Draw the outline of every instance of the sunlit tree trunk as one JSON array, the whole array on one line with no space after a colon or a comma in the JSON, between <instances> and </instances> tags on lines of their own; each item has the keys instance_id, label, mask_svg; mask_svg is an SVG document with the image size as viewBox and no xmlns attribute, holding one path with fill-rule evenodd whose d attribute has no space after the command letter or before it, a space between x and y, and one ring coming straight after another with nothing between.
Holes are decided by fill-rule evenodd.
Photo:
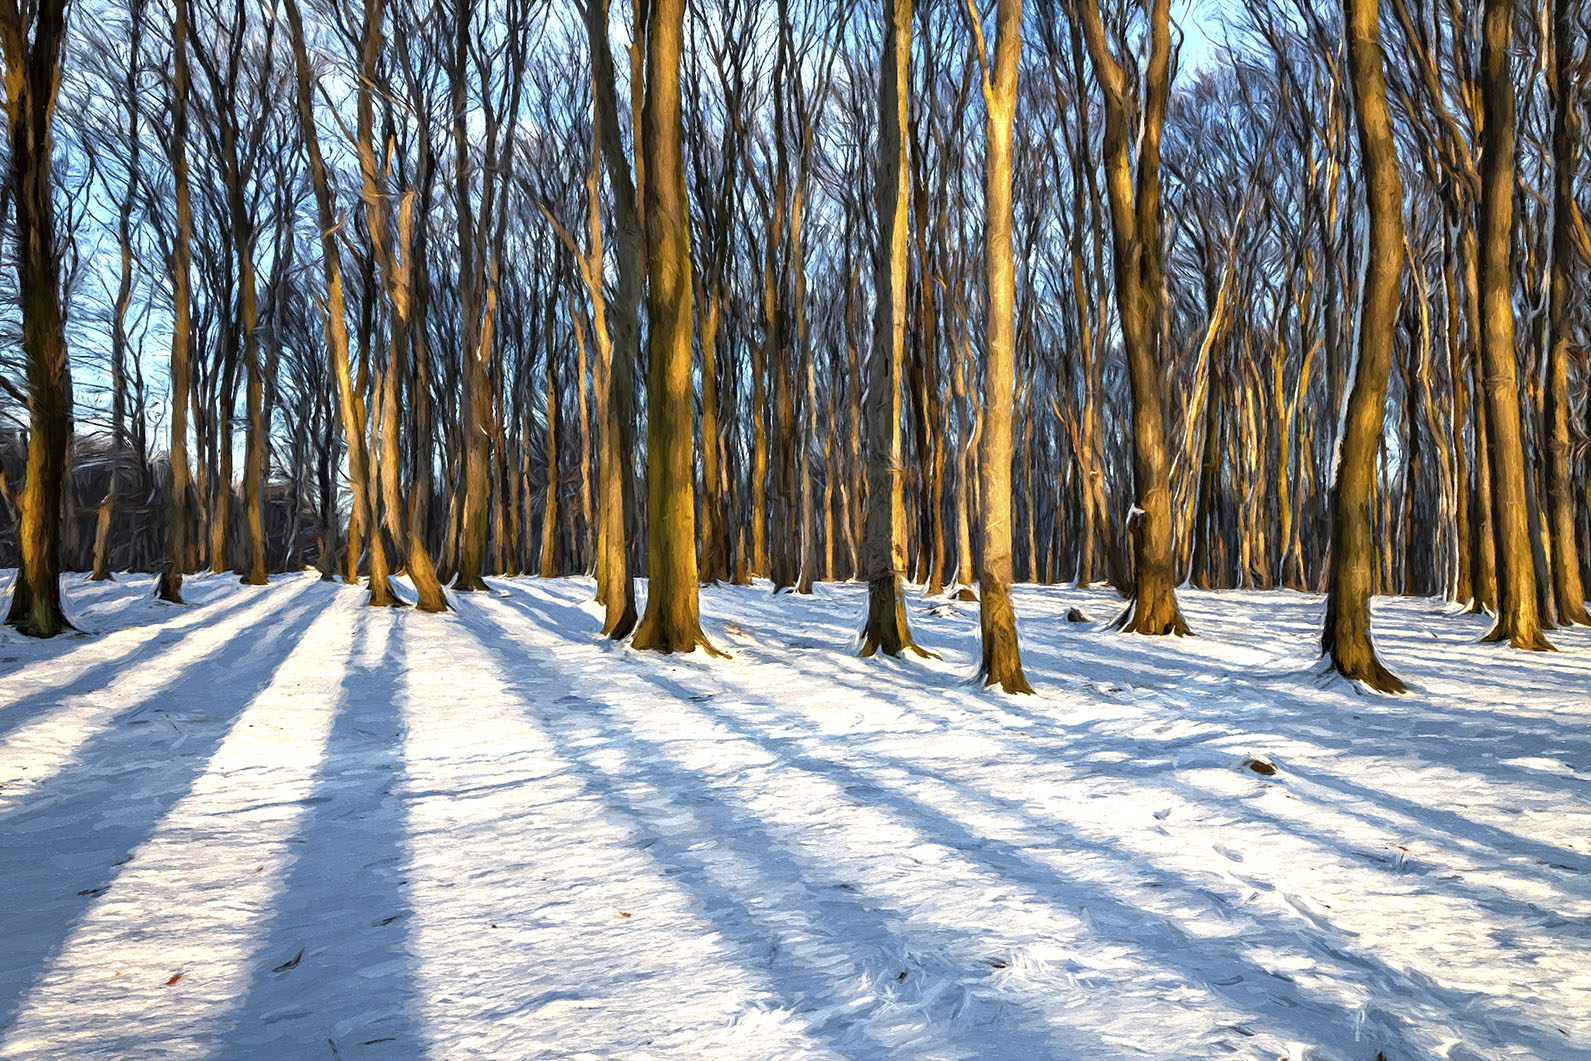
<instances>
[{"instance_id":1,"label":"sunlit tree trunk","mask_svg":"<svg viewBox=\"0 0 1591 1061\"><path fill-rule=\"evenodd\" d=\"M1022 0L997 0L996 39L992 64L985 59L981 21L972 1L968 0L972 29L984 68L983 93L987 111L985 143L985 264L988 301L984 382L984 426L979 452L983 542L979 575L982 654L979 676L984 685L999 685L1005 692L1032 692L1022 668L1009 585L1013 577L1012 538L1012 477L1015 322L1015 267L1012 248L1012 146L1022 28Z\"/></svg>"},{"instance_id":2,"label":"sunlit tree trunk","mask_svg":"<svg viewBox=\"0 0 1591 1061\"><path fill-rule=\"evenodd\" d=\"M1151 0L1148 21L1150 52L1144 79L1145 90L1138 127L1136 168L1130 157L1129 75L1111 55L1097 0L1078 0L1078 12L1105 101L1104 164L1113 238L1115 285L1131 395L1132 457L1136 503L1128 524L1133 548L1134 597L1116 622L1123 631L1156 635L1188 633L1174 594L1175 575L1164 403L1165 376L1161 346L1161 264L1159 146L1169 88L1169 0Z\"/></svg>"},{"instance_id":3,"label":"sunlit tree trunk","mask_svg":"<svg viewBox=\"0 0 1591 1061\"><path fill-rule=\"evenodd\" d=\"M1542 635L1528 525L1522 426L1516 363L1510 255L1514 214L1514 90L1509 57L1514 7L1512 0L1484 0L1482 28L1481 93L1485 115L1481 135L1480 328L1491 479L1493 529L1496 545L1498 604L1496 621L1486 640L1506 641L1518 648L1542 651L1551 647Z\"/></svg>"},{"instance_id":4,"label":"sunlit tree trunk","mask_svg":"<svg viewBox=\"0 0 1591 1061\"><path fill-rule=\"evenodd\" d=\"M326 336L336 381L347 449L352 507L349 523L347 570L356 577L360 533L369 539L369 606L399 606L403 604L392 589L384 546L371 518L368 461L366 444L351 374L337 222L334 213L330 184L314 121L311 73L297 0L284 0L284 10L292 37L297 83L296 99L300 133L308 158L321 235L323 273L325 281Z\"/></svg>"},{"instance_id":5,"label":"sunlit tree trunk","mask_svg":"<svg viewBox=\"0 0 1591 1061\"><path fill-rule=\"evenodd\" d=\"M189 347L193 339L193 207L188 185L188 0L172 0L172 131L167 142L167 160L172 168L172 198L177 208L177 228L172 234L172 358L170 362L170 439L169 456L172 478L165 516L165 557L161 567L161 599L177 605L183 601L183 572L188 564L189 534L194 520L187 507L191 486L188 474L188 391L193 385Z\"/></svg>"},{"instance_id":6,"label":"sunlit tree trunk","mask_svg":"<svg viewBox=\"0 0 1591 1061\"><path fill-rule=\"evenodd\" d=\"M1379 662L1370 635L1373 549L1371 509L1375 457L1383 426L1385 397L1399 310L1401 272L1403 266L1402 187L1382 65L1377 0L1344 0L1348 61L1355 97L1357 122L1366 187L1369 237L1360 313L1358 357L1350 385L1330 501L1331 529L1327 605L1321 645L1337 672L1385 693L1404 691L1403 683Z\"/></svg>"},{"instance_id":7,"label":"sunlit tree trunk","mask_svg":"<svg viewBox=\"0 0 1591 1061\"><path fill-rule=\"evenodd\" d=\"M878 250L875 256L875 327L867 364L866 413L868 500L866 520L865 562L869 588L868 611L861 634L860 654L867 657L879 651L894 657L909 649L927 655L913 640L905 611L902 583L906 562L900 393L905 341L908 205L908 104L912 18L911 0L884 0L887 15L880 66L879 123L875 189L879 213Z\"/></svg>"},{"instance_id":8,"label":"sunlit tree trunk","mask_svg":"<svg viewBox=\"0 0 1591 1061\"><path fill-rule=\"evenodd\" d=\"M446 611L446 598L425 547L421 531L405 501L401 480L400 430L402 385L411 356L414 327L413 285L408 271L414 268L412 233L413 192L403 199L395 248L386 177L378 162L374 134L373 95L382 84L377 62L382 42L385 11L383 0L365 0L363 33L361 43L361 76L357 97L357 143L371 248L388 298L388 354L383 379L379 441L382 456L380 470L385 524L416 590L418 607L425 612ZM418 400L418 387L410 386L410 393Z\"/></svg>"},{"instance_id":9,"label":"sunlit tree trunk","mask_svg":"<svg viewBox=\"0 0 1591 1061\"><path fill-rule=\"evenodd\" d=\"M679 81L685 0L653 0L647 19L645 92L641 128L642 153L649 178L644 187L648 282L647 458L648 462L648 596L645 612L630 643L636 649L689 652L699 645L716 654L699 623L694 497L692 377L692 275L680 136L681 95Z\"/></svg>"},{"instance_id":10,"label":"sunlit tree trunk","mask_svg":"<svg viewBox=\"0 0 1591 1061\"><path fill-rule=\"evenodd\" d=\"M65 0L40 0L33 13L31 41L26 17L15 1L0 8L0 49L5 67L4 102L9 130L11 197L15 211L18 288L30 415L27 460L18 531L21 560L6 621L27 636L50 637L72 628L62 610L60 593L61 503L72 435L72 389L61 301L61 277L53 194L51 120L59 79L59 59L64 30Z\"/></svg>"},{"instance_id":11,"label":"sunlit tree trunk","mask_svg":"<svg viewBox=\"0 0 1591 1061\"><path fill-rule=\"evenodd\" d=\"M1552 99L1553 205L1549 303L1549 344L1546 372L1547 496L1552 548L1552 592L1560 622L1591 625L1591 616L1587 613L1577 543L1573 474L1571 468L1570 403L1568 378L1570 302L1577 255L1573 231L1574 182L1579 162L1579 140L1570 124L1577 84L1570 63L1574 40L1584 38L1584 31L1575 26L1572 0L1555 0L1550 74Z\"/></svg>"},{"instance_id":12,"label":"sunlit tree trunk","mask_svg":"<svg viewBox=\"0 0 1591 1061\"><path fill-rule=\"evenodd\" d=\"M613 333L602 438L607 457L600 465L599 501L603 526L605 589L598 587L605 610L603 632L611 638L621 639L633 632L637 618L630 549L630 518L635 506L634 376L639 359L639 307L644 284L644 241L632 168L627 163L619 126L614 67L608 40L608 0L588 0L585 6L585 21L591 57L595 123L612 200L617 237L617 281L612 305Z\"/></svg>"}]
</instances>

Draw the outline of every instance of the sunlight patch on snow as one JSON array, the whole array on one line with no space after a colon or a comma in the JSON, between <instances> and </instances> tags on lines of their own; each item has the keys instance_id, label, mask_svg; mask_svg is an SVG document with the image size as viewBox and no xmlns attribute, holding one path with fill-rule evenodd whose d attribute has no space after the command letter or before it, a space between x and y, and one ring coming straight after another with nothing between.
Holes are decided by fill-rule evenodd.
<instances>
[{"instance_id":1,"label":"sunlight patch on snow","mask_svg":"<svg viewBox=\"0 0 1591 1061\"><path fill-rule=\"evenodd\" d=\"M140 1051L137 1042L159 1042L163 1051L188 1056L213 1052L228 1015L247 985L251 965L272 957L260 954L260 925L281 891L285 869L295 857L293 838L322 765L325 738L336 706L341 661L349 653L351 600L325 610L271 675L270 684L241 711L190 788L161 819L148 839L133 849L65 939L59 956L44 970L0 1046L0 1057L58 1057L106 1050L130 1056ZM137 1029L106 1024L104 1018L136 1011ZM181 726L200 728L211 720L182 713ZM193 645L177 664L191 665L204 646ZM180 735L165 746L167 754L180 754L186 739Z\"/></svg>"},{"instance_id":2,"label":"sunlight patch on snow","mask_svg":"<svg viewBox=\"0 0 1591 1061\"><path fill-rule=\"evenodd\" d=\"M224 620L200 610L177 625L184 636L131 667L119 658L103 663L95 652L96 666L79 670L59 684L35 680L31 695L10 695L23 690L7 682L5 710L0 710L0 744L8 763L25 764L25 772L0 777L0 816L17 812L29 816L47 810L51 804L47 789L52 778L74 760L83 746L110 724L148 726L180 733L164 703L169 686L190 669L235 648L235 638L259 636L250 628L297 600L313 582L297 579L288 590L275 583L257 595L247 607L226 612ZM80 692L72 684L90 671L93 677Z\"/></svg>"}]
</instances>

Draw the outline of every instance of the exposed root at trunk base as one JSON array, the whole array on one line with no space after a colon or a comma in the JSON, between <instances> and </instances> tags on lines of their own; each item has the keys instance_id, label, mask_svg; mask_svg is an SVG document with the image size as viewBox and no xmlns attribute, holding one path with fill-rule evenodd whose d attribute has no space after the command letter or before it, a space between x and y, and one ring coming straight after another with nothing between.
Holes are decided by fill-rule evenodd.
<instances>
[{"instance_id":1,"label":"exposed root at trunk base","mask_svg":"<svg viewBox=\"0 0 1591 1061\"><path fill-rule=\"evenodd\" d=\"M1329 647L1325 653L1331 671L1353 682L1380 693L1400 694L1408 691L1405 683L1384 666L1379 660L1372 647L1363 651L1339 652Z\"/></svg>"},{"instance_id":2,"label":"exposed root at trunk base","mask_svg":"<svg viewBox=\"0 0 1591 1061\"><path fill-rule=\"evenodd\" d=\"M417 535L411 531L407 536L408 566L417 594L417 606L420 611L430 613L440 613L448 610L449 604L423 543Z\"/></svg>"},{"instance_id":3,"label":"exposed root at trunk base","mask_svg":"<svg viewBox=\"0 0 1591 1061\"><path fill-rule=\"evenodd\" d=\"M626 594L623 606L616 616L610 607L605 620L603 633L608 639L622 641L634 631L638 622L638 613L632 591Z\"/></svg>"},{"instance_id":4,"label":"exposed root at trunk base","mask_svg":"<svg viewBox=\"0 0 1591 1061\"><path fill-rule=\"evenodd\" d=\"M630 642L631 648L643 651L656 651L664 654L689 653L700 647L712 658L732 658L729 654L718 649L710 642L698 623L667 623L655 618L651 622L642 621Z\"/></svg>"},{"instance_id":5,"label":"exposed root at trunk base","mask_svg":"<svg viewBox=\"0 0 1591 1061\"><path fill-rule=\"evenodd\" d=\"M388 579L371 577L369 585L369 598L366 606L373 607L387 607L400 608L409 606L396 594Z\"/></svg>"},{"instance_id":6,"label":"exposed root at trunk base","mask_svg":"<svg viewBox=\"0 0 1591 1061\"><path fill-rule=\"evenodd\" d=\"M859 657L868 658L879 652L897 658L909 650L922 658L940 658L935 654L921 647L912 638L907 619L898 576L892 573L869 581L868 613L860 637Z\"/></svg>"},{"instance_id":7,"label":"exposed root at trunk base","mask_svg":"<svg viewBox=\"0 0 1591 1061\"><path fill-rule=\"evenodd\" d=\"M1528 651L1548 652L1557 651L1556 647L1547 641L1540 629L1519 630L1499 617L1491 629L1480 639L1482 643L1499 643L1506 642L1513 648Z\"/></svg>"},{"instance_id":8,"label":"exposed root at trunk base","mask_svg":"<svg viewBox=\"0 0 1591 1061\"><path fill-rule=\"evenodd\" d=\"M1168 591L1147 602L1141 596L1134 596L1107 627L1120 632L1156 636L1189 636L1192 632L1183 617L1173 595Z\"/></svg>"},{"instance_id":9,"label":"exposed root at trunk base","mask_svg":"<svg viewBox=\"0 0 1591 1061\"><path fill-rule=\"evenodd\" d=\"M1023 673L1015 627L1014 609L1009 593L1004 586L984 585L982 589L981 618L982 657L977 679L985 687L998 685L1004 692L1030 694L1035 692Z\"/></svg>"}]
</instances>

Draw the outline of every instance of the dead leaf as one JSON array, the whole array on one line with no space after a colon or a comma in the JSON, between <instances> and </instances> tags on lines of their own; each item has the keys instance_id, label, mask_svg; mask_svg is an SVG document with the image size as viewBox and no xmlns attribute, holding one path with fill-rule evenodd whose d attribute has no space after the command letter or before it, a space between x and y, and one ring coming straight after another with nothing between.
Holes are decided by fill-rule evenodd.
<instances>
[{"instance_id":1,"label":"dead leaf","mask_svg":"<svg viewBox=\"0 0 1591 1061\"><path fill-rule=\"evenodd\" d=\"M171 976L168 980L164 982L164 986L171 986L179 982L183 977L183 973L178 973Z\"/></svg>"},{"instance_id":2,"label":"dead leaf","mask_svg":"<svg viewBox=\"0 0 1591 1061\"><path fill-rule=\"evenodd\" d=\"M302 947L293 958L273 968L272 972L278 973L292 969L299 965L304 953L304 949Z\"/></svg>"},{"instance_id":3,"label":"dead leaf","mask_svg":"<svg viewBox=\"0 0 1591 1061\"><path fill-rule=\"evenodd\" d=\"M625 912L621 911L617 913L617 917L624 918L631 918L632 914L629 912Z\"/></svg>"}]
</instances>

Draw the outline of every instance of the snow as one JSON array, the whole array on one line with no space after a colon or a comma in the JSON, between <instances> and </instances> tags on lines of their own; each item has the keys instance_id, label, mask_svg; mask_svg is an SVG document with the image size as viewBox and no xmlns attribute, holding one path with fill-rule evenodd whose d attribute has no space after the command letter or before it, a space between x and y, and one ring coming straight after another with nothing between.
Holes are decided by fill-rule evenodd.
<instances>
[{"instance_id":1,"label":"snow","mask_svg":"<svg viewBox=\"0 0 1591 1061\"><path fill-rule=\"evenodd\" d=\"M1560 653L1538 656L1476 643L1488 623L1427 600L1377 600L1374 620L1383 657L1416 691L1402 697L1363 696L1316 665L1320 598L1283 592L1180 593L1195 638L1129 638L1103 629L1118 604L1104 589L1015 588L1030 698L976 689L977 605L911 597L913 630L943 661L863 661L849 654L866 587L822 584L810 599L728 586L703 591L704 626L730 660L639 654L599 640L590 579L500 579L446 616L363 609L363 592L301 574L250 589L225 576L190 578L186 609L154 602L148 576L67 586L80 634L43 643L0 633L0 1058L1008 1057L1341 1059L1591 1057L1591 630L1555 631Z\"/></svg>"}]
</instances>

